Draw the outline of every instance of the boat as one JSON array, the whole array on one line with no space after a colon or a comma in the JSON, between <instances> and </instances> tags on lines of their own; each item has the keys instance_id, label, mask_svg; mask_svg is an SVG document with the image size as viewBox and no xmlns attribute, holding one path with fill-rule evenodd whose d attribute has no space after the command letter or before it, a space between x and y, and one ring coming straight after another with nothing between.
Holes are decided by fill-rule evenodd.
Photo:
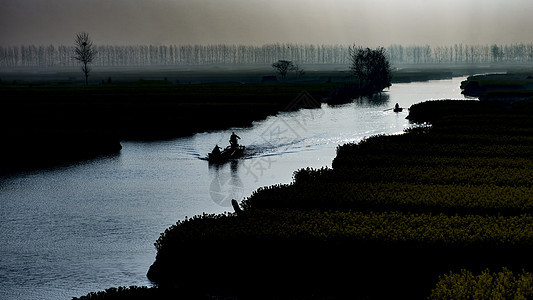
<instances>
[{"instance_id":1,"label":"boat","mask_svg":"<svg viewBox=\"0 0 533 300\"><path fill-rule=\"evenodd\" d=\"M233 159L237 159L243 156L245 151L245 146L238 145L233 147L232 146L228 146L223 150L218 153L216 153L212 152L208 154L207 160L211 163L224 163L228 161Z\"/></svg>"},{"instance_id":2,"label":"boat","mask_svg":"<svg viewBox=\"0 0 533 300\"><path fill-rule=\"evenodd\" d=\"M396 113L402 112L403 110L403 108L398 105L400 104L396 103L396 105L392 108L384 110L382 111L385 111L383 112L392 110Z\"/></svg>"}]
</instances>

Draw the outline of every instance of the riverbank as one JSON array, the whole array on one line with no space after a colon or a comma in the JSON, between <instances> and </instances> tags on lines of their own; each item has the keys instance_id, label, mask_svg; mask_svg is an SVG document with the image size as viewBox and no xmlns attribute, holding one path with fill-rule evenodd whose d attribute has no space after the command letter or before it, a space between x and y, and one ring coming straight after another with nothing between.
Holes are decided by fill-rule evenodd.
<instances>
[{"instance_id":1,"label":"riverbank","mask_svg":"<svg viewBox=\"0 0 533 300\"><path fill-rule=\"evenodd\" d=\"M531 72L516 71L503 74L490 74L470 76L460 84L464 95L478 98L483 101L499 101L510 102L528 100L533 99L533 76L530 76Z\"/></svg>"},{"instance_id":2,"label":"riverbank","mask_svg":"<svg viewBox=\"0 0 533 300\"><path fill-rule=\"evenodd\" d=\"M177 286L180 292L241 296L257 295L280 296L366 297L371 298L395 297L426 298L442 274L463 269L478 272L484 268L497 269L505 266L516 272L533 268L527 256L533 248L530 238L533 219L532 179L533 151L531 140L533 121L528 103L494 107L475 101L434 101L411 106L412 121L433 123L431 128L424 126L413 128L402 135L372 137L358 143L339 146L332 168L316 170L304 169L295 173L293 183L260 189L241 203L242 213L226 215L204 215L180 221L164 232L156 243L157 257L148 274L149 278L164 286ZM218 265L221 256L227 258L228 265Z\"/></svg>"}]
</instances>

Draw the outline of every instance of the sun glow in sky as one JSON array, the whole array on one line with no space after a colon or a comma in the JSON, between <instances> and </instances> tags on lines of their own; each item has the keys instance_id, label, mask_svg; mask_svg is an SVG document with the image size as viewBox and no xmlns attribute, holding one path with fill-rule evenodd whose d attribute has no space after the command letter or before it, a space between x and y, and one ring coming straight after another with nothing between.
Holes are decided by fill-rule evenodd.
<instances>
[{"instance_id":1,"label":"sun glow in sky","mask_svg":"<svg viewBox=\"0 0 533 300\"><path fill-rule=\"evenodd\" d=\"M71 0L0 0L0 45L26 45L71 44L76 33L82 31L88 32L96 44L132 45L137 44L262 44L280 42L326 44L349 44L356 43L368 46L387 46L391 44L448 45L457 43L474 44L504 44L533 42L533 1L528 0L298 0Z\"/></svg>"}]
</instances>

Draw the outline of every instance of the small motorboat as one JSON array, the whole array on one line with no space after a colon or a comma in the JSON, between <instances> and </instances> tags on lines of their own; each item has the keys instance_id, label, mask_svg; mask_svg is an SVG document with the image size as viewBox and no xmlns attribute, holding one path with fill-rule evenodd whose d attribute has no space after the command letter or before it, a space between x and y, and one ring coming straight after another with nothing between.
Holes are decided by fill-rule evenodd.
<instances>
[{"instance_id":1,"label":"small motorboat","mask_svg":"<svg viewBox=\"0 0 533 300\"><path fill-rule=\"evenodd\" d=\"M227 146L224 150L217 152L214 151L208 154L207 160L211 163L224 163L230 160L239 158L243 156L245 151L245 146L237 145L235 146Z\"/></svg>"}]
</instances>

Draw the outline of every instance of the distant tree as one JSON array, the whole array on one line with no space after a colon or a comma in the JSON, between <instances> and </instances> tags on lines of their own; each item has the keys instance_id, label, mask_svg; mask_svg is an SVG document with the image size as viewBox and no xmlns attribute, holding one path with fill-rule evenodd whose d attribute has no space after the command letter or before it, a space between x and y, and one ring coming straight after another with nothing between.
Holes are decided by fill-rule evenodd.
<instances>
[{"instance_id":1,"label":"distant tree","mask_svg":"<svg viewBox=\"0 0 533 300\"><path fill-rule=\"evenodd\" d=\"M74 59L82 63L82 70L85 76L85 81L88 85L88 78L90 70L88 65L93 62L93 61L96 56L97 52L93 45L92 41L89 38L88 34L84 32L77 34L75 40L75 54Z\"/></svg>"},{"instance_id":2,"label":"distant tree","mask_svg":"<svg viewBox=\"0 0 533 300\"><path fill-rule=\"evenodd\" d=\"M305 75L305 70L302 68L301 68L299 64L295 63L292 69L296 74L296 77L299 78Z\"/></svg>"},{"instance_id":3,"label":"distant tree","mask_svg":"<svg viewBox=\"0 0 533 300\"><path fill-rule=\"evenodd\" d=\"M500 62L503 56L503 52L499 46L495 44L491 46L491 50L492 58L493 62Z\"/></svg>"},{"instance_id":4,"label":"distant tree","mask_svg":"<svg viewBox=\"0 0 533 300\"><path fill-rule=\"evenodd\" d=\"M272 64L272 66L280 76L284 79L285 79L287 72L290 71L294 70L295 67L292 61L284 60L278 60L277 62Z\"/></svg>"},{"instance_id":5,"label":"distant tree","mask_svg":"<svg viewBox=\"0 0 533 300\"><path fill-rule=\"evenodd\" d=\"M381 47L374 50L369 48L356 47L355 45L349 48L349 55L351 62L350 68L354 75L358 81L360 89L372 92L382 91L385 88L391 86L391 68L390 63L387 57L385 48Z\"/></svg>"}]
</instances>

